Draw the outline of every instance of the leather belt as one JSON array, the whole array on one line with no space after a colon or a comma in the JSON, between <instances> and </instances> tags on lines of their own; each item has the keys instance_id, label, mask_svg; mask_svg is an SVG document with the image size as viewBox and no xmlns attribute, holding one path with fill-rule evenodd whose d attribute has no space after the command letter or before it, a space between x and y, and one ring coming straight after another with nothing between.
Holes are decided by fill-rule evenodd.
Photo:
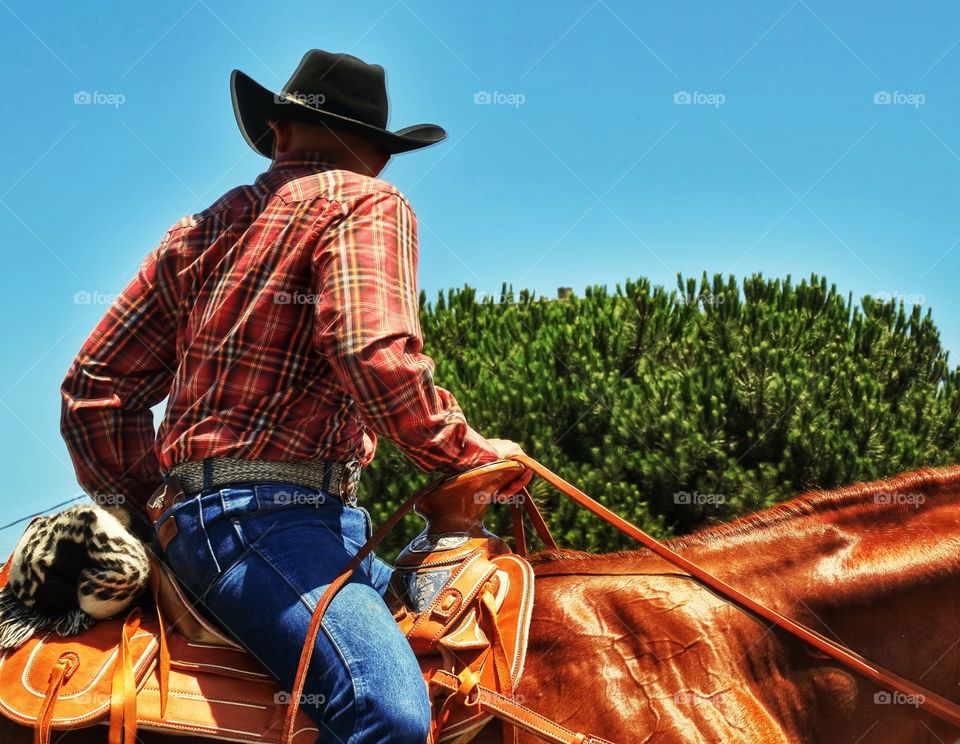
<instances>
[{"instance_id":1,"label":"leather belt","mask_svg":"<svg viewBox=\"0 0 960 744\"><path fill-rule=\"evenodd\" d=\"M339 499L344 505L355 506L358 483L362 468L355 459L345 463L322 459L287 461L247 460L222 457L183 463L173 466L165 477L165 484L148 502L147 509L151 520L156 522L162 514L188 494L251 482L274 482L321 490Z\"/></svg>"},{"instance_id":2,"label":"leather belt","mask_svg":"<svg viewBox=\"0 0 960 744\"><path fill-rule=\"evenodd\" d=\"M356 492L361 469L355 461L345 463L322 459L285 461L249 460L222 457L184 463L171 467L170 474L176 477L183 490L188 493L224 487L228 485L253 482L278 482L322 490L338 498L345 503L356 503Z\"/></svg>"}]
</instances>

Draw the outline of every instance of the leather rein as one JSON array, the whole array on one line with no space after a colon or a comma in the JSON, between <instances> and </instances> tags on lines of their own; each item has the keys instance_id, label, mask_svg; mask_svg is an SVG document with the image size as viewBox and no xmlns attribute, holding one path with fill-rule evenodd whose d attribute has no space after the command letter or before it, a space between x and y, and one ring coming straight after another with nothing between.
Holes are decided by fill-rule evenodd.
<instances>
[{"instance_id":1,"label":"leather rein","mask_svg":"<svg viewBox=\"0 0 960 744\"><path fill-rule=\"evenodd\" d=\"M955 727L960 728L960 705L949 700L878 665L805 625L789 618L753 599L676 552L638 527L619 516L530 457L523 455L511 458L542 478L563 494L676 567L681 569L719 594L812 646L836 661L870 679L886 690L913 697L920 708ZM427 486L411 496L377 529L338 578L328 586L315 608L302 651L288 709L284 721L284 732L291 735L321 619L332 598L366 557L433 486ZM446 672L441 672L445 677L432 682L466 697L479 697L489 710L513 725L553 742L586 742L603 740L569 731L548 721L533 711L508 700L496 701L496 694L484 689L476 690ZM549 549L559 549L532 498L526 497L522 502L537 533ZM512 502L515 541L521 556L527 551L519 503ZM548 724L555 727L554 736L542 736Z\"/></svg>"}]
</instances>

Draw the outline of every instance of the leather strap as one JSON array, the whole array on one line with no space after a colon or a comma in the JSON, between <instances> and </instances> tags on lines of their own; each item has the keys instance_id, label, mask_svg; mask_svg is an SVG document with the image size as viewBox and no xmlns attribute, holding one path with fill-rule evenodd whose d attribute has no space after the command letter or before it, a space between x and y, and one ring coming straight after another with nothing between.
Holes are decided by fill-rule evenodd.
<instances>
[{"instance_id":1,"label":"leather strap","mask_svg":"<svg viewBox=\"0 0 960 744\"><path fill-rule=\"evenodd\" d=\"M72 659L64 655L59 658L50 673L43 703L40 709L34 729L34 744L50 744L50 724L59 692L63 685L76 669L79 663L79 659Z\"/></svg>"},{"instance_id":2,"label":"leather strap","mask_svg":"<svg viewBox=\"0 0 960 744\"><path fill-rule=\"evenodd\" d=\"M348 564L344 570L327 588L319 600L312 614L296 672L293 687L283 723L282 741L292 744L297 713L305 682L308 669L323 616L332 599L339 590L349 579L362 562L412 508L420 498L431 486L429 485L410 496L372 535Z\"/></svg>"},{"instance_id":3,"label":"leather strap","mask_svg":"<svg viewBox=\"0 0 960 744\"><path fill-rule=\"evenodd\" d=\"M527 547L525 531L523 520L523 513L519 504L515 499L511 503L511 512L515 551L520 557L527 558Z\"/></svg>"},{"instance_id":4,"label":"leather strap","mask_svg":"<svg viewBox=\"0 0 960 744\"><path fill-rule=\"evenodd\" d=\"M123 625L112 681L108 744L135 744L137 727L136 704L137 687L134 675L130 640L140 627L141 613L140 608L134 608L127 617Z\"/></svg>"},{"instance_id":5,"label":"leather strap","mask_svg":"<svg viewBox=\"0 0 960 744\"><path fill-rule=\"evenodd\" d=\"M511 502L511 512L516 553L523 558L527 557L527 545L521 505L528 515L538 536L546 548L552 550L560 550L534 500L525 487L516 494Z\"/></svg>"},{"instance_id":6,"label":"leather strap","mask_svg":"<svg viewBox=\"0 0 960 744\"><path fill-rule=\"evenodd\" d=\"M496 616L495 599L490 587L484 587L479 600L480 627L488 634L490 644L484 653L461 670L457 676L461 684L456 691L448 695L442 703L439 711L432 721L431 740L439 740L441 732L447 723L456 703L469 707L478 706L479 679L476 674L483 666L489 656L493 656L494 673L498 686L509 699L514 695L510 664L506 656L502 635Z\"/></svg>"},{"instance_id":7,"label":"leather strap","mask_svg":"<svg viewBox=\"0 0 960 744\"><path fill-rule=\"evenodd\" d=\"M538 535L546 547L551 550L559 550L559 546L554 539L542 515L532 497L526 489L523 490L525 508Z\"/></svg>"},{"instance_id":8,"label":"leather strap","mask_svg":"<svg viewBox=\"0 0 960 744\"><path fill-rule=\"evenodd\" d=\"M498 687L503 693L509 696L514 695L510 664L507 658L502 634L498 623L494 596L489 588L485 588L481 596L479 607L482 625L490 629L490 648L489 653L493 654L494 669Z\"/></svg>"},{"instance_id":9,"label":"leather strap","mask_svg":"<svg viewBox=\"0 0 960 744\"><path fill-rule=\"evenodd\" d=\"M444 670L439 670L431 677L430 684L463 697L468 704L475 704L525 731L553 744L613 744L607 740L573 731L560 725L507 697L476 683L476 678L471 679L462 673L458 676Z\"/></svg>"},{"instance_id":10,"label":"leather strap","mask_svg":"<svg viewBox=\"0 0 960 744\"><path fill-rule=\"evenodd\" d=\"M960 705L951 701L869 661L853 651L842 646L803 624L788 618L749 597L682 556L634 525L620 517L530 457L523 455L512 458L523 464L567 496L625 534L635 539L657 555L685 571L719 593L804 641L841 663L867 677L886 689L915 698L919 707L955 727L960 727Z\"/></svg>"},{"instance_id":11,"label":"leather strap","mask_svg":"<svg viewBox=\"0 0 960 744\"><path fill-rule=\"evenodd\" d=\"M159 630L158 677L160 701L160 714L161 718L165 716L168 695L169 683L170 657L165 628L165 622L161 608L159 596L161 579L161 570L159 565L153 565L150 572L150 580ZM150 561L157 561L154 557Z\"/></svg>"}]
</instances>

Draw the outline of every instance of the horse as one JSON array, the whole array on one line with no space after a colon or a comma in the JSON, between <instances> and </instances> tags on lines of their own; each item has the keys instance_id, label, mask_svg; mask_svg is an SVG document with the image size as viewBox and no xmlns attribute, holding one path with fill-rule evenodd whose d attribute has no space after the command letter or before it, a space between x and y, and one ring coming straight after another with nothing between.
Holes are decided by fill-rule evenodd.
<instances>
[{"instance_id":1,"label":"horse","mask_svg":"<svg viewBox=\"0 0 960 744\"><path fill-rule=\"evenodd\" d=\"M618 743L759 742L821 742L842 743L958 741L960 731L925 712L913 696L888 692L707 588L646 550L597 555L559 549L533 555L536 591L525 673L515 693L517 701L562 724ZM773 508L670 541L669 547L756 599L932 691L960 701L960 466L913 471L886 480L806 494ZM106 727L97 727L54 734L53 742L106 742ZM513 742L513 734L494 720L474 740L475 744ZM3 720L0 740L13 744L31 741L31 732ZM211 739L162 736L142 730L137 737L145 744L207 742ZM518 744L532 744L538 740L521 732Z\"/></svg>"}]
</instances>

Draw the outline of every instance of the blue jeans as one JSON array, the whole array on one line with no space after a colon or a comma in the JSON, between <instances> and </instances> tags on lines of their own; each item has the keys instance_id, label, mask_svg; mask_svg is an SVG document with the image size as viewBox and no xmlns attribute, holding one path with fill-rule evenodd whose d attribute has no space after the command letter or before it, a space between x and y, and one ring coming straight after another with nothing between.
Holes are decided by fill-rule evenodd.
<instances>
[{"instance_id":1,"label":"blue jeans","mask_svg":"<svg viewBox=\"0 0 960 744\"><path fill-rule=\"evenodd\" d=\"M283 484L245 484L190 496L166 512L158 523L175 518L178 532L166 549L166 562L207 614L219 622L225 631L250 651L288 692L291 688L311 615L321 594L364 543L371 531L369 514L362 508L344 506L337 499L318 490ZM319 726L319 741L354 743L424 744L429 731L430 707L426 689L415 657L383 600L393 568L371 554L334 598L323 619L304 688L303 709Z\"/></svg>"}]
</instances>

